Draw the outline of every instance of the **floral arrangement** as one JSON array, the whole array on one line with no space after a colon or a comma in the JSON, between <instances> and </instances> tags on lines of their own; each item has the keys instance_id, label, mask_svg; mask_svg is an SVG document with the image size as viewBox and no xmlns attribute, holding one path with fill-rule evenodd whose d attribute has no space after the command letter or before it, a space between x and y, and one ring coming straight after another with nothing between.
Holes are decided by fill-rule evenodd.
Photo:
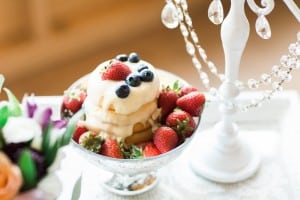
<instances>
[{"instance_id":1,"label":"floral arrangement","mask_svg":"<svg viewBox=\"0 0 300 200\"><path fill-rule=\"evenodd\" d=\"M0 186L0 200L12 199L12 196L20 191L25 191L36 187L39 181L47 174L47 170L54 161L58 152L59 148L68 144L71 138L75 128L75 123L72 122L72 118L68 123L64 120L57 120L55 121L51 119L52 113L52 108L40 108L34 101L34 97L25 99L21 105L10 89L4 88L4 90L8 98L7 101L0 101ZM0 73L0 93L4 82L4 78Z\"/></svg>"}]
</instances>

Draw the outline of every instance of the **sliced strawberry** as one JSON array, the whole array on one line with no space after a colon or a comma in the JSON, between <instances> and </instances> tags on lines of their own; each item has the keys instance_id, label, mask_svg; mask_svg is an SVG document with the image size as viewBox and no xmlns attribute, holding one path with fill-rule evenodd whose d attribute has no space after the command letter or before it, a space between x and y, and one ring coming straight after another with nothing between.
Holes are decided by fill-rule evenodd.
<instances>
[{"instance_id":1,"label":"sliced strawberry","mask_svg":"<svg viewBox=\"0 0 300 200\"><path fill-rule=\"evenodd\" d=\"M190 85L186 85L188 86L183 86L185 87L181 88L180 92L180 96L183 96L194 91L198 91L199 90L195 87Z\"/></svg>"},{"instance_id":2,"label":"sliced strawberry","mask_svg":"<svg viewBox=\"0 0 300 200\"><path fill-rule=\"evenodd\" d=\"M103 142L103 140L100 135L94 132L89 131L84 133L79 137L79 144L85 148L95 153L99 153L101 149L101 146Z\"/></svg>"},{"instance_id":3,"label":"sliced strawberry","mask_svg":"<svg viewBox=\"0 0 300 200\"><path fill-rule=\"evenodd\" d=\"M158 150L162 153L168 152L169 151L173 149L177 146L179 139L177 134L172 128L165 126L164 126L157 128L154 134L153 141Z\"/></svg>"},{"instance_id":4,"label":"sliced strawberry","mask_svg":"<svg viewBox=\"0 0 300 200\"><path fill-rule=\"evenodd\" d=\"M81 135L88 131L89 130L85 127L81 125L77 124L75 128L75 131L73 135L73 140L78 143L79 143L79 139Z\"/></svg>"},{"instance_id":5,"label":"sliced strawberry","mask_svg":"<svg viewBox=\"0 0 300 200\"><path fill-rule=\"evenodd\" d=\"M124 63L116 60L117 61L113 61L105 70L102 74L102 79L105 80L112 80L116 81L125 80L126 78L131 72L130 68Z\"/></svg>"},{"instance_id":6,"label":"sliced strawberry","mask_svg":"<svg viewBox=\"0 0 300 200\"><path fill-rule=\"evenodd\" d=\"M143 153L144 157L151 157L156 156L161 154L161 153L158 149L154 144L153 142L147 142L144 147Z\"/></svg>"},{"instance_id":7,"label":"sliced strawberry","mask_svg":"<svg viewBox=\"0 0 300 200\"><path fill-rule=\"evenodd\" d=\"M202 108L205 102L205 97L203 93L196 91L189 93L179 98L178 99L176 102L177 106L188 113L193 116L198 116L201 114Z\"/></svg>"},{"instance_id":8,"label":"sliced strawberry","mask_svg":"<svg viewBox=\"0 0 300 200\"><path fill-rule=\"evenodd\" d=\"M119 145L117 141L118 140L110 139L106 139L101 148L101 150L100 154L102 154L102 155L114 158L122 158L124 157L121 150Z\"/></svg>"},{"instance_id":9,"label":"sliced strawberry","mask_svg":"<svg viewBox=\"0 0 300 200\"><path fill-rule=\"evenodd\" d=\"M195 129L195 122L192 116L188 113L182 110L175 110L175 111L168 115L167 119L166 120L166 125L174 129L179 135L183 141L186 137L190 137L194 131Z\"/></svg>"}]
</instances>

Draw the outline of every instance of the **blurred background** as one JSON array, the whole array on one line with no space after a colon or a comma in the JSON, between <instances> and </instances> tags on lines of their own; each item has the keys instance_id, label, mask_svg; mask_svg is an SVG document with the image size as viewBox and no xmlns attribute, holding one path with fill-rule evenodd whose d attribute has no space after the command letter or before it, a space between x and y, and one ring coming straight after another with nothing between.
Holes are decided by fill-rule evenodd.
<instances>
[{"instance_id":1,"label":"blurred background","mask_svg":"<svg viewBox=\"0 0 300 200\"><path fill-rule=\"evenodd\" d=\"M179 29L169 30L162 25L160 15L166 1L114 0L74 0L70 1L50 0L0 0L0 73L4 74L6 78L5 86L9 88L20 98L26 93L33 93L37 95L61 95L68 86L80 77L91 71L100 63L121 53L137 52L141 58L150 62L156 67L167 70L182 77L199 88L203 89L190 59L185 50L185 45ZM299 24L296 19L288 10L283 1L276 1L275 9L268 17L272 30L272 38L266 41L259 38L255 32L255 21L257 17L246 5L246 11L250 21L251 33L241 64L240 73L240 79L246 81L250 78L259 78L263 72L269 73L273 65L278 63L281 55L287 53L288 44L296 40L296 34L299 29ZM201 44L206 50L209 57L218 67L219 71L223 72L224 60L223 50L220 39L220 26L215 26L208 20L207 11L210 0L188 0L190 14ZM300 90L300 70L293 72L293 80L284 86L286 88ZM225 16L228 12L230 0L223 0ZM216 87L220 82L214 82Z\"/></svg>"}]
</instances>

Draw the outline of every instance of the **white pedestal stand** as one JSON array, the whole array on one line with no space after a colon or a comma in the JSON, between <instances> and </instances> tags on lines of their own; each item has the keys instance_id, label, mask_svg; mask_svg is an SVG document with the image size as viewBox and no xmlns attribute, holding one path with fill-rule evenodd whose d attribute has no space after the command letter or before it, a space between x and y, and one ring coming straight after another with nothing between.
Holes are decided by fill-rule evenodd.
<instances>
[{"instance_id":1,"label":"white pedestal stand","mask_svg":"<svg viewBox=\"0 0 300 200\"><path fill-rule=\"evenodd\" d=\"M220 110L222 114L222 120L216 124L215 128L211 136L210 141L204 144L197 153L199 157L191 159L191 167L195 173L214 181L226 183L234 183L248 178L256 172L260 163L260 158L258 154L250 149L238 136L238 128L233 118L236 111L235 98L239 95L239 90L235 85L235 81L238 80L239 68L241 57L249 36L249 23L246 17L244 8L245 0L231 0L231 7L229 13L222 24L221 35L225 56L225 73L226 79L220 87L223 102L220 106ZM198 134L203 134L199 132Z\"/></svg>"}]
</instances>

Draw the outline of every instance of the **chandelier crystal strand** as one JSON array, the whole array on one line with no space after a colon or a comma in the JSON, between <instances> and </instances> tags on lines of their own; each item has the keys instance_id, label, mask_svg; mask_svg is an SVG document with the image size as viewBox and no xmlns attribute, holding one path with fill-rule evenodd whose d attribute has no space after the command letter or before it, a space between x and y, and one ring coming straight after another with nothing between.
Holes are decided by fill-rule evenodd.
<instances>
[{"instance_id":1,"label":"chandelier crystal strand","mask_svg":"<svg viewBox=\"0 0 300 200\"><path fill-rule=\"evenodd\" d=\"M199 43L199 39L193 27L192 19L191 18L188 12L188 6L186 0L182 0L178 3L177 1L173 1L173 2L177 8L178 13L181 13L182 18L180 22L180 30L186 44L186 48L187 52L192 58L192 62L195 67L197 70L200 77L200 79L205 87L209 92L209 94L215 97L218 96L218 90L215 88L210 86L210 82L207 73L202 70L201 60L200 62L199 58L201 58L202 62L206 65L211 73L217 77L221 81L223 81L225 76L222 74L218 73L218 71L216 65L210 60L209 60L207 55L205 51L201 46Z\"/></svg>"},{"instance_id":2,"label":"chandelier crystal strand","mask_svg":"<svg viewBox=\"0 0 300 200\"><path fill-rule=\"evenodd\" d=\"M248 87L252 89L257 89L259 85L263 83L263 84L267 85L272 84L272 89L270 90L265 90L262 97L258 99L252 100L251 103L244 105L239 105L242 111L246 111L251 108L259 107L261 105L266 101L271 99L271 98L275 93L283 90L283 84L291 80L292 78L292 71L295 69L300 69L300 30L297 34L297 42L290 44L288 48L289 52L287 55L283 55L280 59L280 64L278 65L274 65L272 68L272 72L269 74L262 74L260 82L254 79L249 79L248 82ZM271 80L274 79L273 81Z\"/></svg>"},{"instance_id":3,"label":"chandelier crystal strand","mask_svg":"<svg viewBox=\"0 0 300 200\"><path fill-rule=\"evenodd\" d=\"M166 0L166 4L162 13L162 20L165 26L171 29L179 27L185 43L187 53L192 57L192 62L198 73L201 81L204 86L212 97L220 98L219 91L215 88L210 86L210 81L207 73L203 71L202 62L207 66L210 72L214 75L222 82L225 80L225 75L218 72L216 65L210 60L209 60L204 48L201 47L198 36L193 27L192 19L188 12L188 5L186 0ZM246 88L253 89L257 89L262 85L266 86L270 85L271 89L263 91L263 95L261 98L253 100L249 104L237 106L242 110L245 111L251 108L258 107L264 102L270 99L278 91L283 89L283 84L292 78L291 74L293 69L300 69L300 60L299 56L300 52L300 31L297 34L297 42L289 45L289 54L281 57L279 65L274 65L272 68L270 73L263 73L258 80L252 78L246 83L239 80L234 84L241 90ZM249 5L253 10L255 9L260 16L269 14L274 8L273 0L263 1L262 0L264 8L255 7L254 0L248 0ZM262 19L256 22L263 25L257 26L266 32L260 32L262 37L269 37L271 33L268 30L269 22ZM166 19L173 15L173 19ZM167 20L170 24L165 24ZM220 0L212 0L216 2Z\"/></svg>"}]
</instances>

